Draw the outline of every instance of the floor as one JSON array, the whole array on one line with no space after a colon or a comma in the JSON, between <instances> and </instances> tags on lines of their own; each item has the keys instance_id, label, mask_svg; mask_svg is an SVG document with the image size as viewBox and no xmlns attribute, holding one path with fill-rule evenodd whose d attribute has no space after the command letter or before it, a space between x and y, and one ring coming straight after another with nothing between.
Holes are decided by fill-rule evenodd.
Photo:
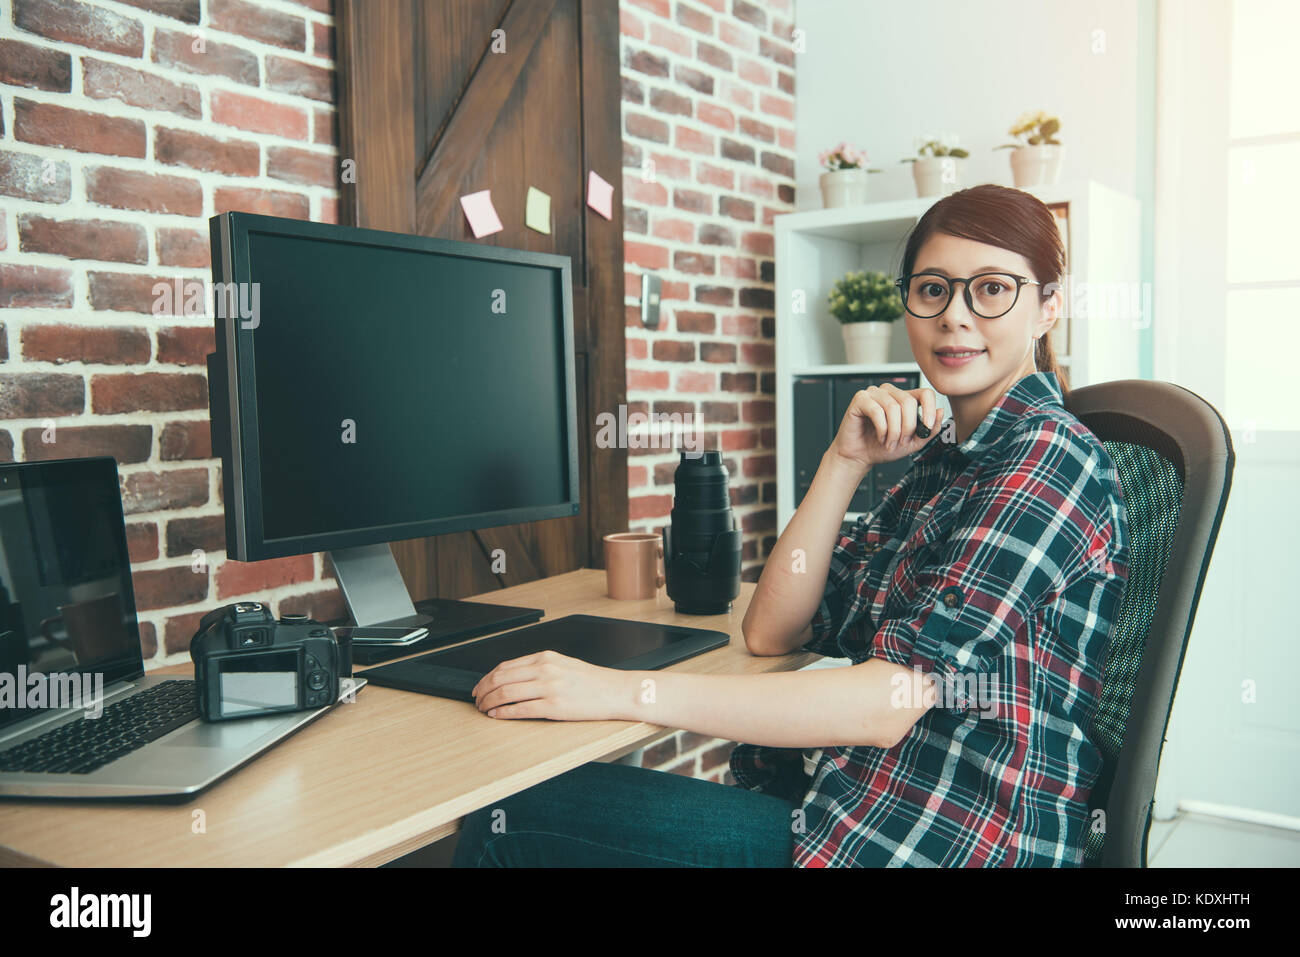
<instances>
[{"instance_id":1,"label":"floor","mask_svg":"<svg viewBox=\"0 0 1300 957\"><path fill-rule=\"evenodd\" d=\"M1198 867L1300 867L1300 832L1240 822L1181 811L1177 817L1169 821L1153 821L1148 834L1148 863L1152 868Z\"/></svg>"}]
</instances>

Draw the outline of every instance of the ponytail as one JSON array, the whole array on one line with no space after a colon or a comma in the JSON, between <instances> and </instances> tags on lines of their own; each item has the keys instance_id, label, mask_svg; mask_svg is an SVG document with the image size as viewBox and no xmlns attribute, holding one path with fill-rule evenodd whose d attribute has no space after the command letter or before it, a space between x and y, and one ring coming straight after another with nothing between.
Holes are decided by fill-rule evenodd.
<instances>
[{"instance_id":1,"label":"ponytail","mask_svg":"<svg viewBox=\"0 0 1300 957\"><path fill-rule=\"evenodd\" d=\"M1037 371L1054 373L1060 385L1064 399L1068 400L1070 393L1070 387L1066 373L1059 364L1051 339L1050 331L1045 333L1035 341L1034 355L1035 367Z\"/></svg>"}]
</instances>

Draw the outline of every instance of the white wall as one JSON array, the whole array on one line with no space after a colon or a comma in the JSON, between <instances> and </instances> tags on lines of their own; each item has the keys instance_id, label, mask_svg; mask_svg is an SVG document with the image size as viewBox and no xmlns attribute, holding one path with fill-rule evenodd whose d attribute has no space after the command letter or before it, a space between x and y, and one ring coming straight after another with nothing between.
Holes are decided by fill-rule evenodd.
<instances>
[{"instance_id":1,"label":"white wall","mask_svg":"<svg viewBox=\"0 0 1300 957\"><path fill-rule=\"evenodd\" d=\"M1295 88L1300 69L1288 46L1300 25L1300 15L1290 0L1204 0L1161 4L1156 199L1156 376L1185 386L1215 405L1231 429L1236 460L1230 496L1197 613L1171 718L1153 813L1166 818L1185 800L1288 815L1300 831L1300 714L1294 706L1293 677L1300 668L1300 646L1289 601L1300 567L1292 544L1300 534L1300 437L1287 392L1293 376L1286 352L1259 345L1284 339L1300 304L1294 221L1300 202L1293 175L1300 120L1292 101L1272 94Z\"/></svg>"},{"instance_id":2,"label":"white wall","mask_svg":"<svg viewBox=\"0 0 1300 957\"><path fill-rule=\"evenodd\" d=\"M872 165L885 171L872 177L873 198L892 199L915 196L910 165L898 161L914 154L913 137L932 131L955 131L970 154L965 164L964 185L992 182L1012 186L1008 150L991 150L1010 139L1005 132L1023 111L1043 109L1062 118L1060 139L1065 148L1062 180L1091 178L1128 194L1136 193L1135 169L1137 108L1137 5L1130 0L1089 0L1066 3L1059 0L894 0L795 0L795 28L804 31L805 51L796 55L797 207L821 208L818 153L844 140L868 151Z\"/></svg>"}]
</instances>

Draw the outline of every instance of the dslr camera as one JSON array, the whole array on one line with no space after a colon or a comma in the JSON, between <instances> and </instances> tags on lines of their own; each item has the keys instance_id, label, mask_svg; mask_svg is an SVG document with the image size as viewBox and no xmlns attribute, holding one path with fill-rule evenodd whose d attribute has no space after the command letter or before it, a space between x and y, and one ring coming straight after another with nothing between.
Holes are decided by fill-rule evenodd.
<instances>
[{"instance_id":1,"label":"dslr camera","mask_svg":"<svg viewBox=\"0 0 1300 957\"><path fill-rule=\"evenodd\" d=\"M267 607L261 602L241 602L221 607L202 617L189 649L194 664L198 706L202 720L213 721L309 709L332 704L339 699L341 679L351 676L350 645L340 643L330 629L304 615L285 614L277 621Z\"/></svg>"}]
</instances>

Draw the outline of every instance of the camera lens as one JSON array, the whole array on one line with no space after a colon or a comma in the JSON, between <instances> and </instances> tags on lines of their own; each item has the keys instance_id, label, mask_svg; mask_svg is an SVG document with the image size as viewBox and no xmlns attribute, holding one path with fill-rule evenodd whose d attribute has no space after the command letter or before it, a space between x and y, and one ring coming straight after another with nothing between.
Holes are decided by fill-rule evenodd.
<instances>
[{"instance_id":1,"label":"camera lens","mask_svg":"<svg viewBox=\"0 0 1300 957\"><path fill-rule=\"evenodd\" d=\"M678 612L690 614L722 614L730 610L731 604L740 591L741 532L737 529L730 501L728 473L719 451L710 450L697 457L683 451L674 476L674 496L664 555L667 591Z\"/></svg>"}]
</instances>

